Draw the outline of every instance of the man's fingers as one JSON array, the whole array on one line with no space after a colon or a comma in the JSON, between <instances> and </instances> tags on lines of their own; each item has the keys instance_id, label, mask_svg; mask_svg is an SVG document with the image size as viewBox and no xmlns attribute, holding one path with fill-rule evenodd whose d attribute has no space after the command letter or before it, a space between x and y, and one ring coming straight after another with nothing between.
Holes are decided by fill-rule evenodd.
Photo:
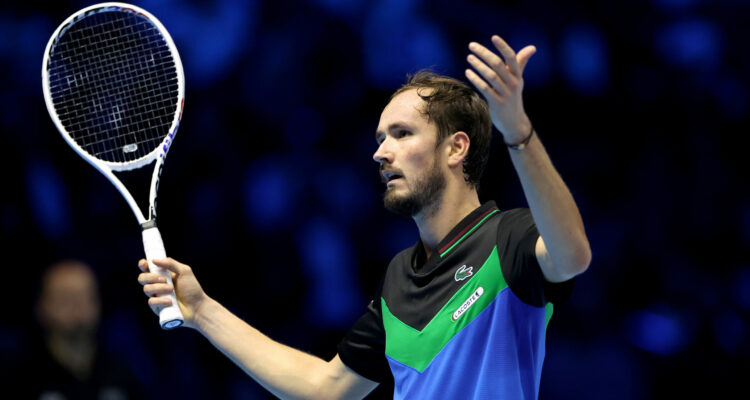
<instances>
[{"instance_id":1,"label":"man's fingers","mask_svg":"<svg viewBox=\"0 0 750 400\"><path fill-rule=\"evenodd\" d=\"M159 267L170 271L177 274L185 273L189 270L188 266L177 261L171 258L172 257L168 257L163 259L153 259L152 261L155 265Z\"/></svg>"},{"instance_id":2,"label":"man's fingers","mask_svg":"<svg viewBox=\"0 0 750 400\"><path fill-rule=\"evenodd\" d=\"M172 305L172 301L170 297L166 296L162 297L151 297L148 301L149 306L156 312L158 313L159 309L162 308L168 307Z\"/></svg>"},{"instance_id":3,"label":"man's fingers","mask_svg":"<svg viewBox=\"0 0 750 400\"><path fill-rule=\"evenodd\" d=\"M499 56L480 44L472 41L469 45L469 49L495 71L504 82L509 82L512 78L506 64Z\"/></svg>"},{"instance_id":4,"label":"man's fingers","mask_svg":"<svg viewBox=\"0 0 750 400\"><path fill-rule=\"evenodd\" d=\"M144 272L138 275L138 282L142 285L150 284L155 283L166 283L166 278L161 274L146 272Z\"/></svg>"},{"instance_id":5,"label":"man's fingers","mask_svg":"<svg viewBox=\"0 0 750 400\"><path fill-rule=\"evenodd\" d=\"M520 77L521 73L518 63L516 59L516 53L501 37L497 35L493 35L491 40L495 46L502 55L510 71L515 75Z\"/></svg>"},{"instance_id":6,"label":"man's fingers","mask_svg":"<svg viewBox=\"0 0 750 400\"><path fill-rule=\"evenodd\" d=\"M520 69L520 73L522 74L530 58L535 54L537 50L535 46L530 45L525 47L519 52L517 57Z\"/></svg>"},{"instance_id":7,"label":"man's fingers","mask_svg":"<svg viewBox=\"0 0 750 400\"><path fill-rule=\"evenodd\" d=\"M466 69L465 74L467 78L488 101L492 100L497 102L501 101L500 97L497 92L471 69Z\"/></svg>"},{"instance_id":8,"label":"man's fingers","mask_svg":"<svg viewBox=\"0 0 750 400\"><path fill-rule=\"evenodd\" d=\"M481 76L484 80L484 81L488 83L502 96L508 95L509 91L507 87L502 80L494 70L489 67L480 60L474 55L468 55L467 60Z\"/></svg>"},{"instance_id":9,"label":"man's fingers","mask_svg":"<svg viewBox=\"0 0 750 400\"><path fill-rule=\"evenodd\" d=\"M162 296L171 294L173 290L173 286L165 283L154 283L152 284L148 284L144 285L143 290L145 294L149 297Z\"/></svg>"},{"instance_id":10,"label":"man's fingers","mask_svg":"<svg viewBox=\"0 0 750 400\"><path fill-rule=\"evenodd\" d=\"M148 263L145 259L141 259L138 264L139 268L143 271L138 278L139 283L143 286L143 292L149 298L148 303L153 312L158 315L161 310L172 305L171 295L175 289L174 285L166 283L168 279L160 273L149 272ZM163 259L156 259L150 260L154 265L167 271L171 274L173 280L178 274L184 274L192 272L190 267L171 258L165 258Z\"/></svg>"}]
</instances>

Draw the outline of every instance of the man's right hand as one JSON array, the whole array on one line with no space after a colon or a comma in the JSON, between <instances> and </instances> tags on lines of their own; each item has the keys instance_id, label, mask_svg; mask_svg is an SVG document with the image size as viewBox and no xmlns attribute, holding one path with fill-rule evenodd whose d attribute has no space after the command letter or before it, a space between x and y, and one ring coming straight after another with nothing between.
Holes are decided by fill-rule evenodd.
<instances>
[{"instance_id":1,"label":"man's right hand","mask_svg":"<svg viewBox=\"0 0 750 400\"><path fill-rule=\"evenodd\" d=\"M143 287L143 291L149 298L148 303L154 313L158 315L160 310L171 305L173 301L167 296L174 289L176 294L179 306L184 318L184 326L196 329L196 315L202 304L207 302L208 298L195 277L190 267L171 258L151 260L158 266L171 272L174 287L166 283L166 279L160 274L149 272L148 262L144 259L139 260L138 265L142 272L138 277L138 281Z\"/></svg>"},{"instance_id":2,"label":"man's right hand","mask_svg":"<svg viewBox=\"0 0 750 400\"><path fill-rule=\"evenodd\" d=\"M345 365L337 355L329 362L272 340L236 316L205 294L195 277L191 268L170 258L153 261L156 265L171 272L179 305L184 317L184 325L197 330L247 374L279 398L316 399L362 399L379 384L363 377ZM171 305L170 297L152 297L170 293L173 287L167 284L163 275L149 272L147 260L141 259L138 264L142 272L137 279L148 296L151 309L156 313L163 307Z\"/></svg>"}]
</instances>

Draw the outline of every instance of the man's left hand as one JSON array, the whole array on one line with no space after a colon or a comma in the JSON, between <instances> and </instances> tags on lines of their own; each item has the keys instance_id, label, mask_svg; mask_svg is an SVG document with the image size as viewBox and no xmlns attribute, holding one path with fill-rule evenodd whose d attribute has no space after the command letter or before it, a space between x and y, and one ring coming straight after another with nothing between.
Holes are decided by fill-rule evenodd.
<instances>
[{"instance_id":1,"label":"man's left hand","mask_svg":"<svg viewBox=\"0 0 750 400\"><path fill-rule=\"evenodd\" d=\"M476 42L469 43L469 48L473 54L468 55L467 60L476 70L467 69L465 73L468 79L486 99L488 103L493 124L502 134L506 143L511 144L519 143L526 138L531 129L531 123L523 108L522 92L524 83L522 74L527 63L536 50L535 46L527 46L517 53L499 36L493 35L492 42L502 57Z\"/></svg>"}]
</instances>

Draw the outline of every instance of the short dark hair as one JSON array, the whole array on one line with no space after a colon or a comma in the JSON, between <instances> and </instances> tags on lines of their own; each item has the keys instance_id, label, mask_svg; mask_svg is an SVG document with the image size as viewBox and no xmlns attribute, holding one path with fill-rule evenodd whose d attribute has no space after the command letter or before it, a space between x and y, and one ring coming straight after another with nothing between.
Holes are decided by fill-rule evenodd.
<instances>
[{"instance_id":1,"label":"short dark hair","mask_svg":"<svg viewBox=\"0 0 750 400\"><path fill-rule=\"evenodd\" d=\"M427 88L432 90L425 94L418 90L417 94L426 102L426 108L421 112L437 125L438 131L437 144L441 143L445 138L458 131L466 132L470 140L469 152L463 164L463 171L467 182L477 188L488 159L492 132L492 125L488 106L485 100L465 83L450 77L444 76L428 70L421 70L407 77L407 81L392 95L391 99L407 90Z\"/></svg>"}]
</instances>

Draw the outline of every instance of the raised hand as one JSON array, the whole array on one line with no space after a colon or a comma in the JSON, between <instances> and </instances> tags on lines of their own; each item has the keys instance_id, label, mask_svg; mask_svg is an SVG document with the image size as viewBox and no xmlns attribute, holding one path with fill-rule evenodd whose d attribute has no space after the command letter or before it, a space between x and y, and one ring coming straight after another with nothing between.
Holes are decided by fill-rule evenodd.
<instances>
[{"instance_id":1,"label":"raised hand","mask_svg":"<svg viewBox=\"0 0 750 400\"><path fill-rule=\"evenodd\" d=\"M493 124L502 134L506 143L515 144L525 140L531 129L531 124L523 106L522 93L524 83L523 78L523 71L527 63L536 50L535 46L527 46L517 53L499 36L493 35L492 42L501 55L494 53L479 43L473 42L469 44L469 48L473 54L468 55L467 60L476 71L468 68L465 72L467 78L487 100L489 106Z\"/></svg>"}]
</instances>

